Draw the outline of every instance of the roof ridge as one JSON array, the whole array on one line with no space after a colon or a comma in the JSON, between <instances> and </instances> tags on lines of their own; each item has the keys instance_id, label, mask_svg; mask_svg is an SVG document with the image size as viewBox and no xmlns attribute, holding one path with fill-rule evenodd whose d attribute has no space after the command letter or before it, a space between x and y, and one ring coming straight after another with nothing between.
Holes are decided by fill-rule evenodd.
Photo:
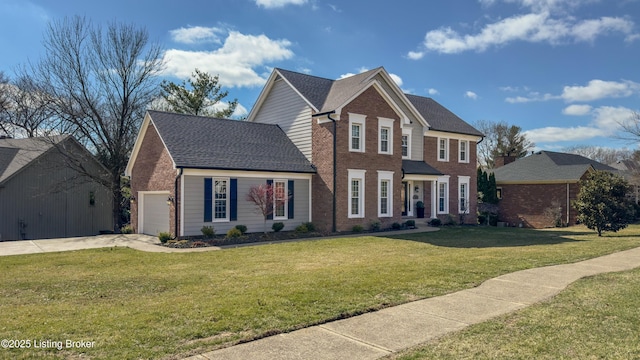
<instances>
[{"instance_id":1,"label":"roof ridge","mask_svg":"<svg viewBox=\"0 0 640 360\"><path fill-rule=\"evenodd\" d=\"M313 77L318 79L327 80L334 82L338 80L334 79L333 79L315 75L308 74L301 72L294 71L276 67L276 68L273 69L276 70L281 73L284 72L286 72L304 76Z\"/></svg>"},{"instance_id":2,"label":"roof ridge","mask_svg":"<svg viewBox=\"0 0 640 360\"><path fill-rule=\"evenodd\" d=\"M184 117L195 118L205 120L210 120L225 121L241 123L249 123L258 125L271 126L275 126L279 127L279 124L273 124L254 122L247 121L243 120L224 118L206 116L181 113L157 110L147 110L147 112L154 112L174 116L179 116Z\"/></svg>"}]
</instances>

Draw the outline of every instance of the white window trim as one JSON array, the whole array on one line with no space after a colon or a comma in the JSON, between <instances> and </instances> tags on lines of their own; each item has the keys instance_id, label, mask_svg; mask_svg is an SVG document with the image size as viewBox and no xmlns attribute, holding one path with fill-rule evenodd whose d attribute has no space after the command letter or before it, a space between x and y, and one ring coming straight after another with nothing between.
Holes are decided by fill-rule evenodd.
<instances>
[{"instance_id":1,"label":"white window trim","mask_svg":"<svg viewBox=\"0 0 640 360\"><path fill-rule=\"evenodd\" d=\"M393 182L393 178L394 172L388 171L382 171L378 170L378 204L377 208L378 213L378 217L393 217L393 195L394 191ZM382 181L388 181L387 196L387 214L383 214L381 211L381 187Z\"/></svg>"},{"instance_id":2,"label":"white window trim","mask_svg":"<svg viewBox=\"0 0 640 360\"><path fill-rule=\"evenodd\" d=\"M402 132L402 136L407 136L407 154L406 156L402 156L402 159L410 159L411 157L412 133L412 129L408 128L410 129L403 129Z\"/></svg>"},{"instance_id":3,"label":"white window trim","mask_svg":"<svg viewBox=\"0 0 640 360\"><path fill-rule=\"evenodd\" d=\"M378 117L378 153L382 154L393 155L393 125L395 120L393 119ZM382 132L382 128L388 128L388 142L387 151L382 151L382 140L381 136Z\"/></svg>"},{"instance_id":4,"label":"white window trim","mask_svg":"<svg viewBox=\"0 0 640 360\"><path fill-rule=\"evenodd\" d=\"M438 143L438 147L437 152L438 161L448 162L449 160L449 152L450 142L449 138L444 138L441 137L437 138ZM445 145L444 150L445 151L444 158L441 157L441 149L442 151L441 142L443 140L445 141Z\"/></svg>"},{"instance_id":5,"label":"white window trim","mask_svg":"<svg viewBox=\"0 0 640 360\"><path fill-rule=\"evenodd\" d=\"M437 181L436 206L437 214L449 214L449 176L439 177ZM441 183L445 185L444 200L444 209L440 211L440 187Z\"/></svg>"},{"instance_id":6,"label":"white window trim","mask_svg":"<svg viewBox=\"0 0 640 360\"><path fill-rule=\"evenodd\" d=\"M458 213L461 214L463 213L468 214L469 212L469 203L470 181L470 177L468 176L458 176ZM460 204L461 196L460 196L462 185L466 185L465 199L466 209L463 211L460 206Z\"/></svg>"},{"instance_id":7,"label":"white window trim","mask_svg":"<svg viewBox=\"0 0 640 360\"><path fill-rule=\"evenodd\" d=\"M230 178L226 177L213 177L212 180L212 222L230 222ZM216 181L226 181L226 185L225 212L226 218L216 218L216 185L215 187Z\"/></svg>"},{"instance_id":8,"label":"white window trim","mask_svg":"<svg viewBox=\"0 0 640 360\"><path fill-rule=\"evenodd\" d=\"M469 150L470 142L467 140L458 140L459 145L458 148L458 161L461 163L469 163L469 157L470 153ZM465 158L463 161L462 156L462 144L465 144Z\"/></svg>"},{"instance_id":9,"label":"white window trim","mask_svg":"<svg viewBox=\"0 0 640 360\"><path fill-rule=\"evenodd\" d=\"M364 218L365 214L364 208L365 200L365 176L366 170L360 170L348 169L348 197L347 202L348 218ZM356 179L360 180L359 203L359 214L352 214L351 202L352 196L352 181Z\"/></svg>"},{"instance_id":10,"label":"white window trim","mask_svg":"<svg viewBox=\"0 0 640 360\"><path fill-rule=\"evenodd\" d=\"M366 120L366 116L359 114L349 113L349 139L348 141L349 151L354 152L365 152L365 142L366 126L365 128ZM355 124L360 126L360 149L354 149L352 146L352 129L354 124Z\"/></svg>"},{"instance_id":11,"label":"white window trim","mask_svg":"<svg viewBox=\"0 0 640 360\"><path fill-rule=\"evenodd\" d=\"M286 179L274 179L273 182L273 197L274 195L273 204L273 219L276 220L288 220L288 184L288 180ZM284 216L276 216L276 194L275 190L276 186L276 183L284 183L284 192L285 196L284 207Z\"/></svg>"}]
</instances>

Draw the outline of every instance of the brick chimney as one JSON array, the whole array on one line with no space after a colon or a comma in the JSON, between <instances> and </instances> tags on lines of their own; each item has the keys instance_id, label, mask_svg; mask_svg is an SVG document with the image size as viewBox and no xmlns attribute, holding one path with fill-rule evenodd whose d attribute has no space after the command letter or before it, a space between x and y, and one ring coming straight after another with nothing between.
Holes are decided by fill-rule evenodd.
<instances>
[{"instance_id":1,"label":"brick chimney","mask_svg":"<svg viewBox=\"0 0 640 360\"><path fill-rule=\"evenodd\" d=\"M506 165L515 161L517 158L516 156L506 155L502 155L504 156L499 156L495 158L494 168L498 168L502 166Z\"/></svg>"}]
</instances>

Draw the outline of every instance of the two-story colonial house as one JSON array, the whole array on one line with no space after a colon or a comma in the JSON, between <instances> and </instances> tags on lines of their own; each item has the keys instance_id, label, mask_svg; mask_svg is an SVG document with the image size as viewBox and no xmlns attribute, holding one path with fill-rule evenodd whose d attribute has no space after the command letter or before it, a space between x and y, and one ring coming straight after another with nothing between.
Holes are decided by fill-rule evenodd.
<instances>
[{"instance_id":1,"label":"two-story colonial house","mask_svg":"<svg viewBox=\"0 0 640 360\"><path fill-rule=\"evenodd\" d=\"M132 208L132 221L138 232L152 233L161 228L181 236L198 235L201 227L210 224L223 231L238 224L247 225L250 231L262 231L264 218L252 210L245 197L249 185L263 183L278 185L289 200L281 203L268 223L282 221L288 230L308 220L324 231L348 231L358 224L366 228L379 220L384 228L417 216L419 202L425 205L425 218L467 215L464 222L475 223L476 203L476 143L482 139L481 133L432 99L403 93L383 67L350 77L333 80L275 68L245 122L153 112L147 113L126 173L132 177L132 191L139 201ZM148 202L155 195L154 204L161 206L169 198L159 216ZM162 227L143 225L160 222Z\"/></svg>"}]
</instances>

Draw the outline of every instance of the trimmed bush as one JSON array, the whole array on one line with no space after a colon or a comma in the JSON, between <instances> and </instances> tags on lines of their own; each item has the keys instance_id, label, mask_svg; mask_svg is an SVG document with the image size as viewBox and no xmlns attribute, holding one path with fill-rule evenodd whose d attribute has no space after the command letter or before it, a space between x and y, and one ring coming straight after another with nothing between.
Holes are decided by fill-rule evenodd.
<instances>
[{"instance_id":1,"label":"trimmed bush","mask_svg":"<svg viewBox=\"0 0 640 360\"><path fill-rule=\"evenodd\" d=\"M213 226L203 226L201 229L201 233L202 233L204 238L211 238L215 235L215 231Z\"/></svg>"},{"instance_id":2,"label":"trimmed bush","mask_svg":"<svg viewBox=\"0 0 640 360\"><path fill-rule=\"evenodd\" d=\"M172 238L171 233L167 232L160 232L159 234L158 232L158 237L161 243L165 243Z\"/></svg>"},{"instance_id":3,"label":"trimmed bush","mask_svg":"<svg viewBox=\"0 0 640 360\"><path fill-rule=\"evenodd\" d=\"M306 222L302 224L306 226L308 231L310 232L314 232L316 229L315 230L315 225L311 222Z\"/></svg>"},{"instance_id":4,"label":"trimmed bush","mask_svg":"<svg viewBox=\"0 0 640 360\"><path fill-rule=\"evenodd\" d=\"M381 222L379 220L375 220L370 223L370 231L375 232L380 231L381 226Z\"/></svg>"},{"instance_id":5,"label":"trimmed bush","mask_svg":"<svg viewBox=\"0 0 640 360\"><path fill-rule=\"evenodd\" d=\"M400 223L394 222L391 226L392 229L395 230L400 230L402 226L401 225Z\"/></svg>"},{"instance_id":6,"label":"trimmed bush","mask_svg":"<svg viewBox=\"0 0 640 360\"><path fill-rule=\"evenodd\" d=\"M354 227L353 225L352 232L357 233L363 232L364 231L364 227L361 225L355 225Z\"/></svg>"},{"instance_id":7,"label":"trimmed bush","mask_svg":"<svg viewBox=\"0 0 640 360\"><path fill-rule=\"evenodd\" d=\"M456 225L456 223L455 219L452 214L447 214L446 216L446 220L444 221L444 225L447 226L452 226Z\"/></svg>"},{"instance_id":8,"label":"trimmed bush","mask_svg":"<svg viewBox=\"0 0 640 360\"><path fill-rule=\"evenodd\" d=\"M429 225L434 227L438 227L442 225L442 221L441 220L437 218L434 218L429 221Z\"/></svg>"},{"instance_id":9,"label":"trimmed bush","mask_svg":"<svg viewBox=\"0 0 640 360\"><path fill-rule=\"evenodd\" d=\"M231 239L232 238L237 238L241 236L242 236L242 232L238 229L234 227L227 232L226 237L227 238Z\"/></svg>"},{"instance_id":10,"label":"trimmed bush","mask_svg":"<svg viewBox=\"0 0 640 360\"><path fill-rule=\"evenodd\" d=\"M272 224L272 229L274 232L278 232L282 230L284 227L285 226L284 223L280 222L276 222Z\"/></svg>"},{"instance_id":11,"label":"trimmed bush","mask_svg":"<svg viewBox=\"0 0 640 360\"><path fill-rule=\"evenodd\" d=\"M306 233L310 230L308 228L305 224L301 224L295 228L295 232L302 233Z\"/></svg>"},{"instance_id":12,"label":"trimmed bush","mask_svg":"<svg viewBox=\"0 0 640 360\"><path fill-rule=\"evenodd\" d=\"M124 234L133 234L133 228L129 223L121 228L121 233Z\"/></svg>"},{"instance_id":13,"label":"trimmed bush","mask_svg":"<svg viewBox=\"0 0 640 360\"><path fill-rule=\"evenodd\" d=\"M406 226L410 228L414 228L416 227L415 224L415 220L407 220L405 223Z\"/></svg>"},{"instance_id":14,"label":"trimmed bush","mask_svg":"<svg viewBox=\"0 0 640 360\"><path fill-rule=\"evenodd\" d=\"M243 225L236 225L235 228L239 230L243 236L247 231L247 226Z\"/></svg>"}]
</instances>

